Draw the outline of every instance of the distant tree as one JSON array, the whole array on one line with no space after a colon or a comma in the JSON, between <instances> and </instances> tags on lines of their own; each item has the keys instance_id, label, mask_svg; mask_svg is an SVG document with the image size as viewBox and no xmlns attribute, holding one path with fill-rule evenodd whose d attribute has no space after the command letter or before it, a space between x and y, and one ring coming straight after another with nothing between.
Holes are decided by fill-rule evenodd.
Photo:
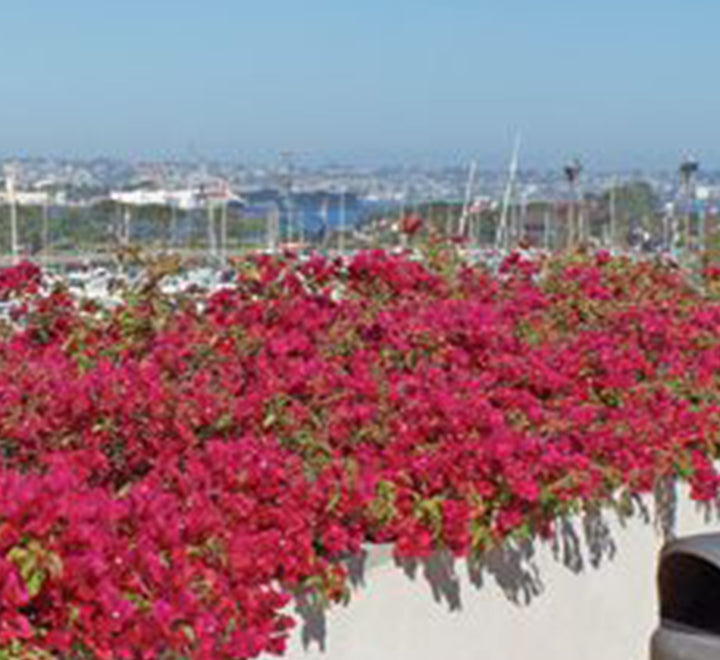
<instances>
[{"instance_id":1,"label":"distant tree","mask_svg":"<svg viewBox=\"0 0 720 660\"><path fill-rule=\"evenodd\" d=\"M660 205L659 197L651 185L645 181L633 181L615 186L612 192L608 190L603 194L602 199L609 222L611 211L611 199L614 192L615 220L615 240L621 243L626 243L632 231L642 227L654 235L658 235L660 230L657 216Z\"/></svg>"}]
</instances>

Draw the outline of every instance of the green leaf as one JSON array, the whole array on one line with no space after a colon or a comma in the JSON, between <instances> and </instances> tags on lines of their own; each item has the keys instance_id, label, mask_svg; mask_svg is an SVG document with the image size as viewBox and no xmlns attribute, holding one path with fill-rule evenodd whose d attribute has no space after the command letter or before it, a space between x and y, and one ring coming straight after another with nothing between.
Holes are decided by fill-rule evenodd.
<instances>
[{"instance_id":1,"label":"green leaf","mask_svg":"<svg viewBox=\"0 0 720 660\"><path fill-rule=\"evenodd\" d=\"M263 421L263 429L267 430L272 427L277 420L277 415L273 412L268 413Z\"/></svg>"},{"instance_id":2,"label":"green leaf","mask_svg":"<svg viewBox=\"0 0 720 660\"><path fill-rule=\"evenodd\" d=\"M188 639L192 643L196 642L197 638L196 634L193 628L188 624L181 624L180 628Z\"/></svg>"},{"instance_id":3,"label":"green leaf","mask_svg":"<svg viewBox=\"0 0 720 660\"><path fill-rule=\"evenodd\" d=\"M341 494L340 490L336 487L329 498L328 503L326 507L326 511L329 512L333 511L341 499Z\"/></svg>"},{"instance_id":4,"label":"green leaf","mask_svg":"<svg viewBox=\"0 0 720 660\"><path fill-rule=\"evenodd\" d=\"M32 597L37 596L41 590L46 578L44 571L40 570L34 570L25 581L28 594Z\"/></svg>"}]
</instances>

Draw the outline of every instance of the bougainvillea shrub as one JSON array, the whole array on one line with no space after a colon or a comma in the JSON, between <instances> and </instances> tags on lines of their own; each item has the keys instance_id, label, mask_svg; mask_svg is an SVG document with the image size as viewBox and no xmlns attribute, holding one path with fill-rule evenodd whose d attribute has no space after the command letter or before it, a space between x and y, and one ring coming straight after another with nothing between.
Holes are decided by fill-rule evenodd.
<instances>
[{"instance_id":1,"label":"bougainvillea shrub","mask_svg":"<svg viewBox=\"0 0 720 660\"><path fill-rule=\"evenodd\" d=\"M155 284L126 292L125 303L105 309L101 302L76 300L61 286L45 287L41 271L28 263L0 272L0 299L12 307L0 325L0 658L246 658L269 652L281 654L292 625L290 601L299 595L321 608L348 596L343 561L367 543L392 543L399 557L423 557L441 547L461 556L480 553L512 536L549 535L557 518L590 507L618 505L673 475L689 480L696 500L714 499L720 482L715 470L720 426L720 306L670 264L596 255L568 255L531 261L512 254L496 273L460 261L449 248L435 245L421 261L382 252L361 253L346 262L319 257L257 256L236 262L237 280L216 293L164 295Z\"/></svg>"}]
</instances>

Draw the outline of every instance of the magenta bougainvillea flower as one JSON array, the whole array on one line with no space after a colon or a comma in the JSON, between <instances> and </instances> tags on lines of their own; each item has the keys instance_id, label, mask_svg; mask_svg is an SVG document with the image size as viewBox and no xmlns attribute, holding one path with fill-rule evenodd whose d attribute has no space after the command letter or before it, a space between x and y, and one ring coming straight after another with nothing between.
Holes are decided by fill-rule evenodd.
<instances>
[{"instance_id":1,"label":"magenta bougainvillea flower","mask_svg":"<svg viewBox=\"0 0 720 660\"><path fill-rule=\"evenodd\" d=\"M655 261L635 262L604 253L529 260L515 253L496 272L458 261L449 248L434 246L423 262L382 252L362 252L346 262L319 257L255 256L237 262L235 283L216 293L165 295L152 286L128 294L123 304L107 309L91 301L76 301L62 287L44 288L42 272L27 262L0 272L0 301L12 301L11 315L0 326L0 648L42 657L230 659L282 652L293 622L287 604L300 593L321 607L348 595L343 560L367 543L392 543L398 556L420 558L444 547L459 557L480 552L516 535L548 535L557 517L590 506L610 506L673 476L689 480L694 498L707 501L717 496L719 478L715 468L720 427L720 304L688 284L681 271Z\"/></svg>"}]
</instances>

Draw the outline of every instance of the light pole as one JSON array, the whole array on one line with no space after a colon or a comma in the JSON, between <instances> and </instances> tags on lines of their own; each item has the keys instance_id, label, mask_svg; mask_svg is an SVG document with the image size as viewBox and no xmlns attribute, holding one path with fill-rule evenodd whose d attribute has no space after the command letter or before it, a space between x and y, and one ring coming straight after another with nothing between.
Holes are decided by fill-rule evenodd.
<instances>
[{"instance_id":1,"label":"light pole","mask_svg":"<svg viewBox=\"0 0 720 660\"><path fill-rule=\"evenodd\" d=\"M42 213L42 252L44 265L47 265L49 258L48 251L49 229L49 192L45 191L45 196L43 200Z\"/></svg>"},{"instance_id":2,"label":"light pole","mask_svg":"<svg viewBox=\"0 0 720 660\"><path fill-rule=\"evenodd\" d=\"M616 213L616 196L617 178L613 177L609 193L610 211L609 247L613 248L616 238L616 226L617 222Z\"/></svg>"},{"instance_id":3,"label":"light pole","mask_svg":"<svg viewBox=\"0 0 720 660\"><path fill-rule=\"evenodd\" d=\"M17 206L16 189L16 173L14 165L6 165L4 169L6 194L9 206L10 218L10 235L11 251L13 263L17 263L19 250L18 241Z\"/></svg>"},{"instance_id":4,"label":"light pole","mask_svg":"<svg viewBox=\"0 0 720 660\"><path fill-rule=\"evenodd\" d=\"M579 160L576 158L563 167L563 171L571 191L571 197L568 208L568 218L567 247L572 247L576 240L582 240L582 228L578 226L577 237L576 233L575 221L577 196L577 184L582 170L582 166Z\"/></svg>"},{"instance_id":5,"label":"light pole","mask_svg":"<svg viewBox=\"0 0 720 660\"><path fill-rule=\"evenodd\" d=\"M125 247L129 246L131 237L131 213L129 204L126 204L124 208L123 221L123 240Z\"/></svg>"},{"instance_id":6,"label":"light pole","mask_svg":"<svg viewBox=\"0 0 720 660\"><path fill-rule=\"evenodd\" d=\"M217 239L215 229L215 204L208 194L206 201L207 223L209 253L211 258L217 258Z\"/></svg>"},{"instance_id":7,"label":"light pole","mask_svg":"<svg viewBox=\"0 0 720 660\"><path fill-rule=\"evenodd\" d=\"M278 204L273 201L270 203L267 215L267 249L269 253L273 254L278 250L279 234L280 212Z\"/></svg>"},{"instance_id":8,"label":"light pole","mask_svg":"<svg viewBox=\"0 0 720 660\"><path fill-rule=\"evenodd\" d=\"M345 252L345 242L346 220L346 194L347 190L344 184L340 191L340 206L339 229L339 251L342 256Z\"/></svg>"},{"instance_id":9,"label":"light pole","mask_svg":"<svg viewBox=\"0 0 720 660\"><path fill-rule=\"evenodd\" d=\"M294 238L294 232L293 201L292 197L293 193L294 159L294 153L291 151L283 151L280 155L283 164L281 178L282 193L285 200L286 222L286 242L293 242Z\"/></svg>"},{"instance_id":10,"label":"light pole","mask_svg":"<svg viewBox=\"0 0 720 660\"><path fill-rule=\"evenodd\" d=\"M221 258L224 264L227 258L228 245L227 247L228 239L228 200L227 198L223 200L221 211L221 225L220 250Z\"/></svg>"},{"instance_id":11,"label":"light pole","mask_svg":"<svg viewBox=\"0 0 720 660\"><path fill-rule=\"evenodd\" d=\"M699 168L699 164L697 160L691 157L683 159L680 165L679 170L681 185L681 194L684 200L685 208L685 249L690 250L692 204L694 198L695 178Z\"/></svg>"}]
</instances>

